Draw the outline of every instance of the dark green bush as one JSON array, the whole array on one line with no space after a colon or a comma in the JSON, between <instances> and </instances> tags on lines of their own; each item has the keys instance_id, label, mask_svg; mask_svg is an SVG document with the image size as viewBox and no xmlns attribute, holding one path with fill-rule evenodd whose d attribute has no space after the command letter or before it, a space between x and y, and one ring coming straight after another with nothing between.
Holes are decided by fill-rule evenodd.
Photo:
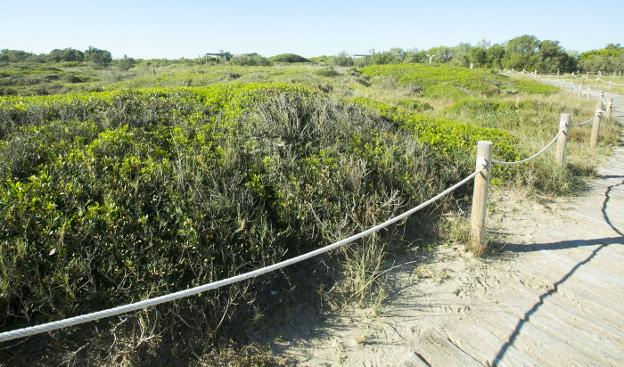
<instances>
[{"instance_id":1,"label":"dark green bush","mask_svg":"<svg viewBox=\"0 0 624 367\"><path fill-rule=\"evenodd\" d=\"M339 74L333 67L329 66L320 69L316 71L317 74L321 76L328 77L334 77L339 75Z\"/></svg>"},{"instance_id":2,"label":"dark green bush","mask_svg":"<svg viewBox=\"0 0 624 367\"><path fill-rule=\"evenodd\" d=\"M247 53L249 54L244 54L233 56L229 61L231 64L243 66L270 66L272 61L256 53Z\"/></svg>"},{"instance_id":3,"label":"dark green bush","mask_svg":"<svg viewBox=\"0 0 624 367\"><path fill-rule=\"evenodd\" d=\"M353 66L354 64L354 59L345 52L343 51L338 54L338 55L331 57L331 60L335 65L340 66Z\"/></svg>"},{"instance_id":4,"label":"dark green bush","mask_svg":"<svg viewBox=\"0 0 624 367\"><path fill-rule=\"evenodd\" d=\"M282 63L300 63L309 62L311 61L299 55L290 53L284 53L286 54L281 54L270 57L269 60L273 62Z\"/></svg>"}]
</instances>

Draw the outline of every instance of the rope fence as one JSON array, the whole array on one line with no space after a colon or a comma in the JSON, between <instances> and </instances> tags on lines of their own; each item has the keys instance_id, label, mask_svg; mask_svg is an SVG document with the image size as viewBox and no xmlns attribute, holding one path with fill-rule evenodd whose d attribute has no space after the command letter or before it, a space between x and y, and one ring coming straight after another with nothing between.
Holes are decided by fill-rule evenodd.
<instances>
[{"instance_id":1,"label":"rope fence","mask_svg":"<svg viewBox=\"0 0 624 367\"><path fill-rule=\"evenodd\" d=\"M509 161L503 161L492 159L492 163L496 165L508 165L510 166L517 165L528 162L538 157L544 153L550 146L556 142L561 133L561 129L551 140L550 142L546 144L543 148L533 155L527 158L521 160L508 162Z\"/></svg>"},{"instance_id":2,"label":"rope fence","mask_svg":"<svg viewBox=\"0 0 624 367\"><path fill-rule=\"evenodd\" d=\"M576 126L576 127L585 125L592 122L594 119L594 117L591 117L591 118L582 122L578 123L572 124L572 126Z\"/></svg>"},{"instance_id":3,"label":"rope fence","mask_svg":"<svg viewBox=\"0 0 624 367\"><path fill-rule=\"evenodd\" d=\"M613 98L605 99L604 96L605 92L596 89L592 90L591 87L584 88L582 83L578 85L572 82L564 80L560 80L560 75L556 74L557 79L546 78L547 74L537 74L537 72L529 73L524 70L518 72L512 69L502 71L502 75L515 76L519 75L528 77L557 86L561 86L565 87L567 85L571 91L578 91L578 96L580 97L584 95L588 98L595 96L599 96L599 104L596 113L599 111L605 116L607 120L611 120L614 108L613 103ZM585 76L576 77L572 74L573 77L591 81L592 80L596 80L596 82L600 80L600 73L598 73L596 79L590 79ZM572 125L575 126L581 126L591 121L595 118L593 116L590 120L584 121L583 123Z\"/></svg>"},{"instance_id":4,"label":"rope fence","mask_svg":"<svg viewBox=\"0 0 624 367\"><path fill-rule=\"evenodd\" d=\"M467 183L480 173L483 167L481 163L474 172L455 184L426 201L411 209L386 221L361 232L326 246L292 258L255 270L221 280L209 283L192 288L104 310L81 315L65 319L16 330L0 333L0 342L21 338L64 328L147 308L187 297L253 278L271 272L278 270L339 248L378 231L398 222L427 207Z\"/></svg>"},{"instance_id":5,"label":"rope fence","mask_svg":"<svg viewBox=\"0 0 624 367\"><path fill-rule=\"evenodd\" d=\"M577 79L581 79L585 81L589 82L593 81L597 83L599 82L613 86L617 86L620 87L624 86L624 84L615 82L611 80L605 80L601 78L602 73L597 73L595 78L591 78L586 75L576 75L573 73L567 76L568 78ZM535 72L528 72L524 69L518 73L514 70L510 70L507 72L523 75L528 75L535 76L539 75ZM539 74L542 78L549 77L555 77L558 79L563 76L559 74ZM555 81L552 79L546 79L544 80ZM615 77L615 72L613 76Z\"/></svg>"},{"instance_id":6,"label":"rope fence","mask_svg":"<svg viewBox=\"0 0 624 367\"><path fill-rule=\"evenodd\" d=\"M595 116L581 123L570 125L570 114L561 114L558 133L542 148L538 152L527 158L511 162L492 159L492 143L488 141L478 141L475 171L458 182L424 202L406 211L383 222L351 236L309 252L280 262L224 279L164 295L135 302L103 310L72 317L65 319L0 333L0 343L39 334L119 315L155 306L188 297L260 276L306 260L339 248L372 234L401 221L439 200L474 179L474 189L472 199L470 240L473 245L485 250L484 236L487 213L487 201L489 182L492 165L519 165L535 159L543 154L557 141L555 158L558 165L563 166L565 162L565 150L568 126L580 126L593 122L592 135L590 144L593 148L597 143L600 124L603 111L598 109ZM507 71L509 75L519 74L537 76L524 70L520 72ZM610 115L613 108L611 101L606 112ZM605 99L601 97L601 103Z\"/></svg>"}]
</instances>

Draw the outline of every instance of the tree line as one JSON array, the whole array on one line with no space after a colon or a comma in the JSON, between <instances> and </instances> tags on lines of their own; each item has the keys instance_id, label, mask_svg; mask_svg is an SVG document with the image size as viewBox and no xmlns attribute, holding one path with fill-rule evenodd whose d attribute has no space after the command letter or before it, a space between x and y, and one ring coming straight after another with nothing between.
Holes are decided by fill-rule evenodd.
<instances>
[{"instance_id":1,"label":"tree line","mask_svg":"<svg viewBox=\"0 0 624 367\"><path fill-rule=\"evenodd\" d=\"M12 50L6 49L0 50L0 62L8 62L8 63L29 61L34 62L91 62L100 67L106 67L110 65L112 61L112 56L110 52L106 50L100 49L90 46L87 50L83 51L71 48L59 49L55 49L46 54L36 54L19 50ZM130 59L126 57L124 59Z\"/></svg>"},{"instance_id":2,"label":"tree line","mask_svg":"<svg viewBox=\"0 0 624 367\"><path fill-rule=\"evenodd\" d=\"M556 40L541 40L532 35L523 35L502 43L490 43L484 40L475 45L461 43L454 47L440 46L426 50L393 48L382 52L372 50L370 54L354 57L343 52L334 56L320 56L307 59L295 54L283 54L268 58L255 53L236 55L221 51L226 57L201 57L194 61L198 63L209 62L226 62L239 65L269 66L273 63L307 62L328 63L343 66L401 63L446 63L460 66L537 71L541 73L598 72L624 72L624 48L619 44L608 44L605 48L579 53L565 50ZM37 54L16 50L0 50L0 62L20 62L24 61L47 62L91 62L98 67L107 67L113 62L111 52L92 47L84 51L69 48L52 50L49 54ZM133 58L125 57L117 61L119 67L126 70L134 66L136 62Z\"/></svg>"},{"instance_id":3,"label":"tree line","mask_svg":"<svg viewBox=\"0 0 624 367\"><path fill-rule=\"evenodd\" d=\"M558 41L550 40L540 40L536 37L531 35L523 35L502 43L491 44L485 40L474 45L463 43L453 47L440 46L425 50L393 48L382 52L371 51L369 55L355 58L343 53L329 57L320 57L342 66L376 64L405 63L442 63L468 67L472 66L499 69L511 69L532 71L536 70L541 73L599 72L619 72L624 71L624 48L618 44L608 44L605 48L579 53L565 50Z\"/></svg>"}]
</instances>

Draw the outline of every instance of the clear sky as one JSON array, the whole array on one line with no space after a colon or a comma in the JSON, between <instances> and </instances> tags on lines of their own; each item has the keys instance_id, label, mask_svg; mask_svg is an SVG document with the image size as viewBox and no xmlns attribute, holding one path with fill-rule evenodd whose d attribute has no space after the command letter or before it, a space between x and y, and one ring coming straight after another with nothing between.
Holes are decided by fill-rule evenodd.
<instances>
[{"instance_id":1,"label":"clear sky","mask_svg":"<svg viewBox=\"0 0 624 367\"><path fill-rule=\"evenodd\" d=\"M501 42L522 34L532 34L541 39L558 39L566 49L581 51L601 47L608 43L624 43L624 0L579 1L575 0L457 1L345 0L325 1L243 0L196 1L184 0L169 1L156 0L0 0L0 48L19 49L40 53L56 48L72 47L83 50L91 45L111 51L114 57L130 56L143 58L164 57L170 58L195 57L206 52L217 52L221 49L234 53L257 52L266 56L284 52L292 52L307 56L338 53L342 50L352 53L364 53L372 49L383 50L393 47L424 49L440 45L453 46L460 42L475 43L484 39L494 42Z\"/></svg>"}]
</instances>

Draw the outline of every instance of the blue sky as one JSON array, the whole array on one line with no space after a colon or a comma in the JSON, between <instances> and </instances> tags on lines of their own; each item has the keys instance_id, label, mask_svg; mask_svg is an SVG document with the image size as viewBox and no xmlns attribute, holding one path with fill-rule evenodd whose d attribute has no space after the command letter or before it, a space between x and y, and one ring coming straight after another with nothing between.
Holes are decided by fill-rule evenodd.
<instances>
[{"instance_id":1,"label":"blue sky","mask_svg":"<svg viewBox=\"0 0 624 367\"><path fill-rule=\"evenodd\" d=\"M21 49L34 52L47 52L54 48L72 47L84 50L90 45L112 51L114 58L126 55L137 57L195 57L203 53L222 49L234 53L257 52L267 56L283 52L293 52L308 56L337 53L344 50L350 53L364 53L371 49L384 50L393 47L424 49L439 45L454 45L460 42L475 43L484 39L494 42L501 42L521 34L533 34L542 39L557 39L567 49L582 51L602 47L607 43L624 43L624 0L604 0L597 2L568 0L516 1L402 1L395 0L361 1L303 1L267 0L261 1L229 0L213 1L109 0L105 1L73 0L0 0L0 48Z\"/></svg>"}]
</instances>

